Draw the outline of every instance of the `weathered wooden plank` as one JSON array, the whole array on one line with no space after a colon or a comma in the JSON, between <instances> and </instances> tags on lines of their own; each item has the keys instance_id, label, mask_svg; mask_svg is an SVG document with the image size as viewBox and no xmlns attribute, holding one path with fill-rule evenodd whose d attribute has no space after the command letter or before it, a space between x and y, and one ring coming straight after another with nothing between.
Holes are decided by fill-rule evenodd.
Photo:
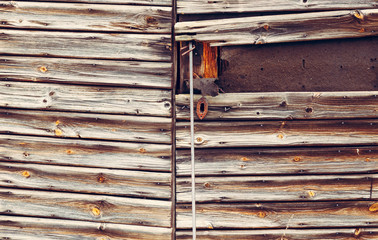
<instances>
[{"instance_id":1,"label":"weathered wooden plank","mask_svg":"<svg viewBox=\"0 0 378 240\"><path fill-rule=\"evenodd\" d=\"M170 187L171 177L171 173L144 172L140 171L115 170L94 168L72 167L33 164L0 162L0 186L18 188L43 189L42 190L87 193L129 196L144 198L145 197L149 198L170 199L171 192Z\"/></svg>"},{"instance_id":2,"label":"weathered wooden plank","mask_svg":"<svg viewBox=\"0 0 378 240\"><path fill-rule=\"evenodd\" d=\"M86 112L108 113L141 115L166 116L171 116L171 91L165 90L149 89L127 88L106 87L80 86L38 83L16 82L0 81L0 107L14 108L33 109L56 110Z\"/></svg>"},{"instance_id":3,"label":"weathered wooden plank","mask_svg":"<svg viewBox=\"0 0 378 240\"><path fill-rule=\"evenodd\" d=\"M23 217L5 216L0 216L0 229L1 235L4 239L21 240L94 240L104 239L105 240L111 239L134 240L151 240L149 239L165 240L170 239L171 229L167 228L130 225L122 224L100 223L85 221L76 221L40 218Z\"/></svg>"},{"instance_id":4,"label":"weathered wooden plank","mask_svg":"<svg viewBox=\"0 0 378 240\"><path fill-rule=\"evenodd\" d=\"M161 6L170 6L172 5L172 1L168 0L47 0L50 2L61 2L76 3L80 3L99 4L97 3L104 4L125 5L142 5Z\"/></svg>"},{"instance_id":5,"label":"weathered wooden plank","mask_svg":"<svg viewBox=\"0 0 378 240\"><path fill-rule=\"evenodd\" d=\"M263 175L300 174L321 174L344 173L366 173L377 172L378 160L378 146L372 146L370 147L352 147L330 148L258 148L236 149L197 149L195 153L196 162L195 164L196 176L217 175ZM191 176L191 155L189 150L178 150L176 153L176 171L178 176Z\"/></svg>"},{"instance_id":6,"label":"weathered wooden plank","mask_svg":"<svg viewBox=\"0 0 378 240\"><path fill-rule=\"evenodd\" d=\"M148 33L171 33L171 7L137 6L108 5L88 4L58 3L23 2L18 0L16 4L12 1L6 1L0 5L1 21L1 27L12 28L58 30L93 31L102 31Z\"/></svg>"},{"instance_id":7,"label":"weathered wooden plank","mask_svg":"<svg viewBox=\"0 0 378 240\"><path fill-rule=\"evenodd\" d=\"M81 194L75 194L46 191L37 191L23 190L0 188L0 212L9 215L16 215L40 217L90 221L115 223L165 227L170 227L170 211L171 203L167 201L152 200L95 195Z\"/></svg>"},{"instance_id":8,"label":"weathered wooden plank","mask_svg":"<svg viewBox=\"0 0 378 240\"><path fill-rule=\"evenodd\" d=\"M180 22L175 24L176 37L176 41L192 41L190 40L210 42L212 46L219 46L272 43L301 41L355 37L374 36L378 34L378 9L370 10L337 11L319 12L267 16L249 17L233 18L214 20Z\"/></svg>"},{"instance_id":9,"label":"weathered wooden plank","mask_svg":"<svg viewBox=\"0 0 378 240\"><path fill-rule=\"evenodd\" d=\"M220 119L224 120L229 119L310 119L367 118L378 118L378 91L364 92L287 92L253 93L227 93L221 94L215 97L206 96L208 103L208 112L205 119L210 120ZM180 94L176 96L176 114L178 119L182 119L189 120L189 110L190 100L188 94ZM196 102L203 96L199 95L195 95L194 101Z\"/></svg>"},{"instance_id":10,"label":"weathered wooden plank","mask_svg":"<svg viewBox=\"0 0 378 240\"><path fill-rule=\"evenodd\" d=\"M171 127L172 121L170 118L156 117L134 116L111 115L105 114L72 113L62 112L30 111L4 109L0 109L0 133L6 133L43 136L50 136L76 138L106 140L111 140L154 143L171 143Z\"/></svg>"},{"instance_id":11,"label":"weathered wooden plank","mask_svg":"<svg viewBox=\"0 0 378 240\"><path fill-rule=\"evenodd\" d=\"M197 148L224 147L256 147L279 146L319 146L342 145L376 145L378 142L378 119L363 119L359 120L327 120L305 121L255 121L197 122L195 125L195 143ZM190 148L190 128L188 122L178 122L177 126L176 143L178 148Z\"/></svg>"},{"instance_id":12,"label":"weathered wooden plank","mask_svg":"<svg viewBox=\"0 0 378 240\"><path fill-rule=\"evenodd\" d=\"M276 0L272 1L256 0L252 1L248 0L233 0L229 1L223 0L216 1L194 0L178 0L177 5L179 15L180 14L200 14L223 13L261 12L290 11L313 11L324 10L349 9L374 8L378 6L376 1L372 0L349 0L336 2L331 0L312 0L308 1L306 0L298 1Z\"/></svg>"},{"instance_id":13,"label":"weathered wooden plank","mask_svg":"<svg viewBox=\"0 0 378 240\"><path fill-rule=\"evenodd\" d=\"M148 170L169 172L171 169L171 145L136 143L126 143L102 141L94 141L66 139L59 139L11 135L0 135L0 161L5 162L20 162L71 166L94 167L133 170Z\"/></svg>"},{"instance_id":14,"label":"weathered wooden plank","mask_svg":"<svg viewBox=\"0 0 378 240\"><path fill-rule=\"evenodd\" d=\"M337 175L325 176L314 175L310 176L277 176L255 177L246 176L234 177L196 177L196 202L240 202L263 201L298 201L307 200L311 201L326 200L349 200L370 199L373 192L378 191L378 185L376 189L372 189L372 182L376 175ZM190 178L179 178L177 181L177 202L191 202L191 182Z\"/></svg>"},{"instance_id":15,"label":"weathered wooden plank","mask_svg":"<svg viewBox=\"0 0 378 240\"><path fill-rule=\"evenodd\" d=\"M202 240L216 240L220 239L225 240L232 240L236 239L241 240L282 240L286 239L295 240L306 240L304 239L313 240L348 240L357 238L364 240L378 239L378 228L357 228L327 229L282 229L260 230L224 230L220 231L214 230L207 230L197 231L196 238ZM176 239L181 240L188 240L192 239L192 231L176 231Z\"/></svg>"},{"instance_id":16,"label":"weathered wooden plank","mask_svg":"<svg viewBox=\"0 0 378 240\"><path fill-rule=\"evenodd\" d=\"M96 85L134 86L141 87L163 88L171 89L171 74L172 64L163 62L148 62L126 61L115 61L109 60L105 61L97 60L92 60L60 58L18 57L12 56L0 56L0 80L38 82L61 83Z\"/></svg>"},{"instance_id":17,"label":"weathered wooden plank","mask_svg":"<svg viewBox=\"0 0 378 240\"><path fill-rule=\"evenodd\" d=\"M237 229L260 228L307 228L314 227L318 228L347 227L363 227L361 228L378 226L378 216L371 206L378 203L372 201L360 202L347 201L345 202L296 202L274 203L251 203L245 204L241 203L227 204L198 204L196 217L197 221L197 228L202 229L212 229L233 228ZM190 205L178 205L177 212L177 227L181 229L190 229L192 222Z\"/></svg>"},{"instance_id":18,"label":"weathered wooden plank","mask_svg":"<svg viewBox=\"0 0 378 240\"><path fill-rule=\"evenodd\" d=\"M94 33L72 32L40 31L20 30L0 29L0 54L9 54L26 55L83 58L129 60L160 61L171 61L171 44L169 35L155 34L134 34Z\"/></svg>"}]
</instances>

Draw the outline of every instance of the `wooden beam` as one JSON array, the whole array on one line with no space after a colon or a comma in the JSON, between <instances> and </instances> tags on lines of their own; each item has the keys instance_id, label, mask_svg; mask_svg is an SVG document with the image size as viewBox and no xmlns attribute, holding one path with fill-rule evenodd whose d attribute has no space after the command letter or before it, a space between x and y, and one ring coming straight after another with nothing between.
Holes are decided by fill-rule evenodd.
<instances>
[{"instance_id":1,"label":"wooden beam","mask_svg":"<svg viewBox=\"0 0 378 240\"><path fill-rule=\"evenodd\" d=\"M49 0L49 2L56 2L79 3L98 4L105 4L124 5L145 5L150 6L148 5L155 6L172 6L172 1L168 0Z\"/></svg>"}]
</instances>

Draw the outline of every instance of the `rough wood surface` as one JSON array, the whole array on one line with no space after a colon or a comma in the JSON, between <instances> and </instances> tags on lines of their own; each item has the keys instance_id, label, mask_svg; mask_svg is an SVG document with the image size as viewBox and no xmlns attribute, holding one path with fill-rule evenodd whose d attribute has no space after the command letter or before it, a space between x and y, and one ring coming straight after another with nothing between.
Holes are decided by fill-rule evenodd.
<instances>
[{"instance_id":1,"label":"rough wood surface","mask_svg":"<svg viewBox=\"0 0 378 240\"><path fill-rule=\"evenodd\" d=\"M118 239L123 240L149 240L153 239L160 240L166 240L170 238L171 233L171 229L167 228L129 225L122 224L100 223L85 221L76 221L40 218L23 217L5 216L0 216L0 229L1 235L4 239L31 240L102 240Z\"/></svg>"},{"instance_id":2,"label":"rough wood surface","mask_svg":"<svg viewBox=\"0 0 378 240\"><path fill-rule=\"evenodd\" d=\"M355 37L374 36L378 34L378 9L360 10L318 12L295 14L249 17L221 19L217 20L193 21L176 23L175 28L177 41L192 41L190 40L210 42L212 46L219 46L272 43L301 41L344 38Z\"/></svg>"},{"instance_id":3,"label":"rough wood surface","mask_svg":"<svg viewBox=\"0 0 378 240\"><path fill-rule=\"evenodd\" d=\"M102 194L111 195L118 195L145 198L149 198L170 199L171 193L170 187L171 177L170 173L145 172L139 171L115 170L94 168L72 167L33 164L24 164L5 162L0 162L0 186L6 187L36 189L55 191Z\"/></svg>"},{"instance_id":4,"label":"rough wood surface","mask_svg":"<svg viewBox=\"0 0 378 240\"><path fill-rule=\"evenodd\" d=\"M214 97L206 96L209 110L205 120L225 119L317 119L360 118L378 118L378 91L362 91L360 92L288 92L254 93L224 93ZM190 102L188 94L180 94L176 96L176 114L178 119L182 119L189 120L189 106ZM199 95L195 95L194 101L196 102L203 96Z\"/></svg>"},{"instance_id":5,"label":"rough wood surface","mask_svg":"<svg viewBox=\"0 0 378 240\"><path fill-rule=\"evenodd\" d=\"M6 2L0 5L1 19L1 27L12 28L32 29L82 31L102 31L125 32L150 33L171 33L171 7L135 6L106 5L90 4L56 3L24 2L20 1L14 2L12 1Z\"/></svg>"},{"instance_id":6,"label":"rough wood surface","mask_svg":"<svg viewBox=\"0 0 378 240\"><path fill-rule=\"evenodd\" d=\"M344 173L364 173L378 172L378 146L372 146L370 147L312 148L258 148L236 149L197 149L195 153L196 161L195 165L196 171L196 176L217 175L262 175L266 174L270 175L293 174L321 174ZM178 150L176 154L176 170L178 176L190 176L191 172L191 156L189 150Z\"/></svg>"},{"instance_id":7,"label":"rough wood surface","mask_svg":"<svg viewBox=\"0 0 378 240\"><path fill-rule=\"evenodd\" d=\"M94 167L114 169L137 170L148 170L169 172L171 169L171 146L160 144L128 143L101 141L94 141L66 139L58 139L39 137L20 136L12 135L0 135L0 161L5 162L17 162L34 163L58 165L71 166Z\"/></svg>"},{"instance_id":8,"label":"rough wood surface","mask_svg":"<svg viewBox=\"0 0 378 240\"><path fill-rule=\"evenodd\" d=\"M62 193L46 191L37 191L23 190L0 188L0 213L11 215L15 215L41 217L65 219L102 222L119 223L126 224L151 226L170 227L170 211L171 203L167 201L152 200L95 195Z\"/></svg>"},{"instance_id":9,"label":"rough wood surface","mask_svg":"<svg viewBox=\"0 0 378 240\"><path fill-rule=\"evenodd\" d=\"M298 1L276 0L272 1L256 0L253 1L249 0L219 0L215 1L197 0L178 0L177 2L178 14L201 14L224 13L262 12L285 11L312 11L323 10L346 9L374 8L378 6L376 1L372 0L351 0L343 1L321 0L306 0Z\"/></svg>"},{"instance_id":10,"label":"rough wood surface","mask_svg":"<svg viewBox=\"0 0 378 240\"><path fill-rule=\"evenodd\" d=\"M130 60L159 61L171 61L171 41L169 35L155 34L125 34L103 33L64 32L47 31L14 30L4 29L0 29L0 54L10 54L60 57L79 58Z\"/></svg>"},{"instance_id":11,"label":"rough wood surface","mask_svg":"<svg viewBox=\"0 0 378 240\"><path fill-rule=\"evenodd\" d=\"M364 119L360 120L342 120L290 121L237 121L197 122L195 125L195 140L196 148L225 147L249 147L294 146L322 146L339 145L376 145L378 142L378 119ZM190 148L190 128L188 122L178 122L177 126L176 143L178 148Z\"/></svg>"},{"instance_id":12,"label":"rough wood surface","mask_svg":"<svg viewBox=\"0 0 378 240\"><path fill-rule=\"evenodd\" d=\"M162 6L170 6L172 5L172 1L168 0L47 0L50 2L61 2L76 3L80 3L99 4L105 4L124 5L143 5Z\"/></svg>"},{"instance_id":13,"label":"rough wood surface","mask_svg":"<svg viewBox=\"0 0 378 240\"><path fill-rule=\"evenodd\" d=\"M97 85L131 86L142 87L162 88L171 89L171 72L172 64L163 62L145 62L131 61L93 60L58 58L21 57L9 56L0 56L0 80L37 82L62 83L76 84Z\"/></svg>"},{"instance_id":14,"label":"rough wood surface","mask_svg":"<svg viewBox=\"0 0 378 240\"><path fill-rule=\"evenodd\" d=\"M128 116L101 114L75 113L59 112L37 111L12 110L8 109L0 109L0 133L8 133L24 135L50 136L76 138L106 140L110 140L152 143L171 143L171 118L136 116Z\"/></svg>"},{"instance_id":15,"label":"rough wood surface","mask_svg":"<svg viewBox=\"0 0 378 240\"><path fill-rule=\"evenodd\" d=\"M359 202L349 201L344 202L296 202L274 203L251 203L245 204L241 203L227 204L197 204L197 228L202 229L212 229L233 228L237 229L260 228L308 228L312 227L321 228L344 227L363 227L361 228L378 226L378 219L377 212L370 211L372 205L378 203L371 201L363 201ZM177 227L181 229L190 229L192 222L190 205L178 205L177 212Z\"/></svg>"},{"instance_id":16,"label":"rough wood surface","mask_svg":"<svg viewBox=\"0 0 378 240\"><path fill-rule=\"evenodd\" d=\"M86 86L80 86L38 83L0 81L0 107L12 108L35 109L71 111L85 112L108 113L142 115L167 116L171 116L171 91L164 90L129 88L102 87Z\"/></svg>"},{"instance_id":17,"label":"rough wood surface","mask_svg":"<svg viewBox=\"0 0 378 240\"><path fill-rule=\"evenodd\" d=\"M346 176L342 175L320 176L317 175L313 176L283 176L251 177L247 176L233 177L196 177L196 202L240 202L263 201L296 201L307 200L311 201L324 200L349 200L370 199L375 192L378 191L378 186L372 188L372 182L376 175L358 175ZM177 181L177 202L191 202L191 182L190 178L179 178Z\"/></svg>"},{"instance_id":18,"label":"rough wood surface","mask_svg":"<svg viewBox=\"0 0 378 240\"><path fill-rule=\"evenodd\" d=\"M307 239L312 240L349 240L359 238L357 239L365 240L378 239L378 228L363 228L355 227L357 228L329 229L296 229L298 230L289 229L256 230L224 230L220 231L214 230L207 230L197 231L196 236L198 240L236 240L234 239L243 240L284 240L288 239L293 240L303 240ZM177 231L176 235L176 239L181 240L192 240L192 231Z\"/></svg>"}]
</instances>

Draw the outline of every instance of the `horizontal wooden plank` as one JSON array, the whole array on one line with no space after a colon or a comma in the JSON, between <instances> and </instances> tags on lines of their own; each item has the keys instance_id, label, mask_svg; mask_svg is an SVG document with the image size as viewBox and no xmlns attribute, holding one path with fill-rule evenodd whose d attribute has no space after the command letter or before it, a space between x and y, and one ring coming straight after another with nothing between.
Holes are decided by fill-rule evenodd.
<instances>
[{"instance_id":1,"label":"horizontal wooden plank","mask_svg":"<svg viewBox=\"0 0 378 240\"><path fill-rule=\"evenodd\" d=\"M129 60L160 61L171 61L171 41L169 35L155 34L134 34L94 33L72 32L42 31L18 30L0 29L0 54L9 54L26 55L83 58Z\"/></svg>"},{"instance_id":2,"label":"horizontal wooden plank","mask_svg":"<svg viewBox=\"0 0 378 240\"><path fill-rule=\"evenodd\" d=\"M62 193L47 191L46 192L40 191L21 190L0 188L0 212L9 215L16 215L41 217L90 221L152 226L170 227L170 211L171 203L167 201L152 200L95 195Z\"/></svg>"},{"instance_id":3,"label":"horizontal wooden plank","mask_svg":"<svg viewBox=\"0 0 378 240\"><path fill-rule=\"evenodd\" d=\"M378 142L378 119L365 119L361 120L327 120L305 121L255 121L197 122L195 125L195 144L197 148L226 147L256 147L279 146L311 146L350 145L376 145ZM188 122L178 122L177 127L176 142L178 148L190 148L190 126Z\"/></svg>"},{"instance_id":4,"label":"horizontal wooden plank","mask_svg":"<svg viewBox=\"0 0 378 240\"><path fill-rule=\"evenodd\" d=\"M130 61L92 60L60 58L50 58L6 56L0 56L0 80L38 82L61 83L95 85L133 86L142 87L162 88L171 89L171 74L172 64L163 62L146 62Z\"/></svg>"},{"instance_id":5,"label":"horizontal wooden plank","mask_svg":"<svg viewBox=\"0 0 378 240\"><path fill-rule=\"evenodd\" d=\"M229 119L233 120L238 119L310 119L367 118L378 118L378 91L362 91L360 92L292 92L246 93L227 93L221 94L215 97L206 96L208 103L208 112L204 120L213 120L220 119L224 120ZM176 96L176 113L178 119L190 120L190 116L189 112L190 98L188 94L180 94ZM203 96L199 95L195 95L194 101L196 102Z\"/></svg>"},{"instance_id":6,"label":"horizontal wooden plank","mask_svg":"<svg viewBox=\"0 0 378 240\"><path fill-rule=\"evenodd\" d=\"M116 170L93 168L57 166L48 165L9 163L11 162L0 162L0 186L18 188L43 189L42 190L71 192L129 196L144 198L149 198L170 199L171 193L170 185L171 179L171 173L166 173L148 172L138 171Z\"/></svg>"},{"instance_id":7,"label":"horizontal wooden plank","mask_svg":"<svg viewBox=\"0 0 378 240\"><path fill-rule=\"evenodd\" d=\"M378 219L376 211L370 211L372 205L377 203L372 201L360 202L347 201L345 202L297 202L275 203L250 203L246 204L242 203L226 204L201 204L197 205L197 212L196 216L198 229L212 229L233 228L237 229L260 228L308 228L312 227L321 228L344 227L363 227L361 228L378 226ZM190 205L178 205L177 212L177 227L181 229L190 229L192 222Z\"/></svg>"},{"instance_id":8,"label":"horizontal wooden plank","mask_svg":"<svg viewBox=\"0 0 378 240\"><path fill-rule=\"evenodd\" d=\"M5 162L21 162L71 166L92 167L109 168L131 170L148 170L169 172L171 169L171 145L136 143L126 143L102 141L94 141L66 139L58 139L39 137L35 137L11 135L0 135L0 161Z\"/></svg>"},{"instance_id":9,"label":"horizontal wooden plank","mask_svg":"<svg viewBox=\"0 0 378 240\"><path fill-rule=\"evenodd\" d=\"M337 1L327 0L296 1L278 0L271 1L257 0L252 1L246 0L233 0L229 1L223 0L216 1L196 0L178 0L177 2L178 14L201 14L224 13L262 12L287 11L313 11L324 10L347 9L374 8L378 6L376 1L372 0L350 0L335 2Z\"/></svg>"},{"instance_id":10,"label":"horizontal wooden plank","mask_svg":"<svg viewBox=\"0 0 378 240\"><path fill-rule=\"evenodd\" d=\"M1 19L1 26L8 28L38 29L51 30L100 31L151 33L171 33L171 7L131 6L95 4L52 3L28 2L18 1L16 4L10 1L0 5Z\"/></svg>"},{"instance_id":11,"label":"horizontal wooden plank","mask_svg":"<svg viewBox=\"0 0 378 240\"><path fill-rule=\"evenodd\" d=\"M0 228L1 236L4 238L22 240L61 240L65 239L76 240L118 239L127 240L151 240L149 239L165 240L170 239L171 229L167 228L129 225L122 224L100 223L85 221L76 221L40 218L23 217L5 216L0 216L1 221Z\"/></svg>"},{"instance_id":12,"label":"horizontal wooden plank","mask_svg":"<svg viewBox=\"0 0 378 240\"><path fill-rule=\"evenodd\" d=\"M50 2L61 2L76 3L80 3L99 4L105 4L124 5L142 5L161 6L170 6L172 5L172 1L168 0L47 0Z\"/></svg>"},{"instance_id":13,"label":"horizontal wooden plank","mask_svg":"<svg viewBox=\"0 0 378 240\"><path fill-rule=\"evenodd\" d=\"M0 109L0 133L6 133L43 136L50 136L76 138L106 140L159 143L171 143L171 129L172 121L170 118L137 116L129 116L100 114L76 113L58 112L36 111L13 110L7 109Z\"/></svg>"},{"instance_id":14,"label":"horizontal wooden plank","mask_svg":"<svg viewBox=\"0 0 378 240\"><path fill-rule=\"evenodd\" d=\"M298 201L307 200L312 201L327 200L352 200L369 199L372 197L372 193L378 191L378 186L372 188L372 181L378 175L354 175L350 176L338 175L324 176L320 175L306 176L278 176L256 177L243 176L237 177L196 177L196 202L209 202L213 201L220 202L240 202L263 201ZM191 182L190 178L181 178L177 180L177 202L191 202Z\"/></svg>"},{"instance_id":15,"label":"horizontal wooden plank","mask_svg":"<svg viewBox=\"0 0 378 240\"><path fill-rule=\"evenodd\" d=\"M366 173L377 172L378 156L378 146L372 146L370 147L313 148L257 148L235 149L197 149L195 152L195 168L196 176L217 175L225 176L228 175L270 175L293 174L321 174L344 173ZM190 150L178 150L176 154L176 171L178 176L191 176L191 157Z\"/></svg>"},{"instance_id":16,"label":"horizontal wooden plank","mask_svg":"<svg viewBox=\"0 0 378 240\"><path fill-rule=\"evenodd\" d=\"M190 40L210 42L212 46L244 45L249 44L260 44L286 42L304 41L326 39L331 39L355 37L374 36L378 34L378 9L370 10L336 11L306 13L265 16L251 17L233 18L214 20L180 22L175 24L176 37L176 41L192 41Z\"/></svg>"},{"instance_id":17,"label":"horizontal wooden plank","mask_svg":"<svg viewBox=\"0 0 378 240\"><path fill-rule=\"evenodd\" d=\"M286 239L295 240L302 240L306 239L313 240L348 240L356 238L364 240L378 239L378 228L357 228L327 229L282 229L260 230L223 230L219 231L215 230L204 230L196 232L196 238L200 240L216 240L220 239L225 240L231 240L235 239L242 240L262 240L273 239L282 240ZM192 239L192 231L176 231L176 239L181 240L188 240Z\"/></svg>"},{"instance_id":18,"label":"horizontal wooden plank","mask_svg":"<svg viewBox=\"0 0 378 240\"><path fill-rule=\"evenodd\" d=\"M108 113L141 115L166 116L171 116L171 91L166 90L148 89L107 87L79 86L39 83L15 82L1 81L0 84L0 107L13 108L33 109L56 110L84 112Z\"/></svg>"}]
</instances>

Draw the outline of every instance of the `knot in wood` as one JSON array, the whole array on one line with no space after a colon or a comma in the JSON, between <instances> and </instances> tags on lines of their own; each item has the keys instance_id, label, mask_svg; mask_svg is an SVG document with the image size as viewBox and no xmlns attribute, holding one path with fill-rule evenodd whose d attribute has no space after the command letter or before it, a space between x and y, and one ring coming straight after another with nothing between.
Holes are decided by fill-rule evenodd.
<instances>
[{"instance_id":1,"label":"knot in wood","mask_svg":"<svg viewBox=\"0 0 378 240\"><path fill-rule=\"evenodd\" d=\"M32 175L27 171L26 170L22 172L22 175L26 178L28 178Z\"/></svg>"}]
</instances>

